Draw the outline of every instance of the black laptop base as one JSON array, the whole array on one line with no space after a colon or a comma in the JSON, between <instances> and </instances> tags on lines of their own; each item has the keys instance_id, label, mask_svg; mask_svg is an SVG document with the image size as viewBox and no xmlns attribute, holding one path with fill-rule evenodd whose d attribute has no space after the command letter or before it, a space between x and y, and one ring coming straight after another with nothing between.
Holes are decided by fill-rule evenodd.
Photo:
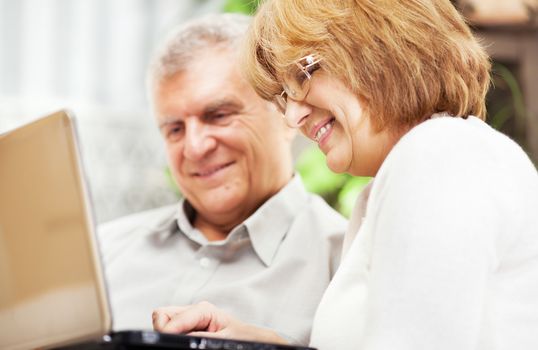
<instances>
[{"instance_id":1,"label":"black laptop base","mask_svg":"<svg viewBox=\"0 0 538 350\"><path fill-rule=\"evenodd\" d=\"M159 333L151 331L122 331L105 336L102 341L95 341L58 348L56 350L122 350L177 349L181 350L202 349L227 350L316 350L312 348L298 346L262 343L246 341L200 337Z\"/></svg>"}]
</instances>

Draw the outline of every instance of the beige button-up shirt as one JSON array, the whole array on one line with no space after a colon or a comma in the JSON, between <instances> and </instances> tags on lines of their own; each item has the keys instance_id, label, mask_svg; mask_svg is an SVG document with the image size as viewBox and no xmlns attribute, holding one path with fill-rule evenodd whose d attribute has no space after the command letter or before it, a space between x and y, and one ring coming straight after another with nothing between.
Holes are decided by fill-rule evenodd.
<instances>
[{"instance_id":1,"label":"beige button-up shirt","mask_svg":"<svg viewBox=\"0 0 538 350\"><path fill-rule=\"evenodd\" d=\"M281 191L271 198L243 223L233 229L225 240L209 243L200 231L191 226L192 207L186 202L126 217L100 227L99 233L111 303L114 329L151 329L151 311L161 306L190 304L206 300L225 310L243 321L272 329L294 342L306 344L309 339L313 316L320 299L338 265L346 221L319 197L306 192L299 176L295 176Z\"/></svg>"}]
</instances>

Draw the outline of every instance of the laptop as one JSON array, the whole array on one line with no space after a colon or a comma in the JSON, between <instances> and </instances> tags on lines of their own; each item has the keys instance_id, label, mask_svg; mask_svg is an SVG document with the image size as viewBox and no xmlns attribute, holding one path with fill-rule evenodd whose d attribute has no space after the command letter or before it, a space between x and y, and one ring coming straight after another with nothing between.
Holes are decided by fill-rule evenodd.
<instances>
[{"instance_id":1,"label":"laptop","mask_svg":"<svg viewBox=\"0 0 538 350\"><path fill-rule=\"evenodd\" d=\"M139 330L112 332L112 320L94 227L88 190L84 176L73 119L67 111L59 111L0 136L0 349L11 350L43 348L90 349L215 349L313 350L305 347L167 334Z\"/></svg>"}]
</instances>

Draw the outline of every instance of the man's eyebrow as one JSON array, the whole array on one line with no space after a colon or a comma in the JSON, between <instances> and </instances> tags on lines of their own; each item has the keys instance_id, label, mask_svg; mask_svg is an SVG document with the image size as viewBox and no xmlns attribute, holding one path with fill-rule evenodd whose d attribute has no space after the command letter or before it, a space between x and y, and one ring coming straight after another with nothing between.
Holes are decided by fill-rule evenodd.
<instances>
[{"instance_id":1,"label":"man's eyebrow","mask_svg":"<svg viewBox=\"0 0 538 350\"><path fill-rule=\"evenodd\" d=\"M177 122L181 122L181 119L177 117L169 116L165 117L164 118L164 119L160 121L158 126L160 130L161 129L169 125L179 123Z\"/></svg>"},{"instance_id":2,"label":"man's eyebrow","mask_svg":"<svg viewBox=\"0 0 538 350\"><path fill-rule=\"evenodd\" d=\"M210 116L218 112L223 109L231 109L237 111L244 109L244 105L235 99L226 98L212 102L205 107L200 115L201 116ZM160 122L158 126L160 130L161 129L166 126L178 123L182 121L182 119L178 117L172 116L165 116Z\"/></svg>"}]
</instances>

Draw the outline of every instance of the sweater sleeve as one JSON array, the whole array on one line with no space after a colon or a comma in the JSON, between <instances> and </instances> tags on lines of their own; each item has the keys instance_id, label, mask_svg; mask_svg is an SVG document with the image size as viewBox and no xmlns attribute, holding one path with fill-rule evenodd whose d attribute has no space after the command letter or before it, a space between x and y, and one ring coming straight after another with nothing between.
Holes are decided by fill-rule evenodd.
<instances>
[{"instance_id":1,"label":"sweater sleeve","mask_svg":"<svg viewBox=\"0 0 538 350\"><path fill-rule=\"evenodd\" d=\"M500 202L499 194L492 191L492 179L486 169L492 169L483 153L472 151L469 144L454 142L454 139L440 140L432 136L431 139L406 140L387 162L387 167L378 173L376 193L372 193L367 224L376 232L372 242L368 287L369 302L366 310L363 349L373 350L382 349L414 350L419 349L475 349L480 337L488 275L496 266L495 230L499 225L496 205Z\"/></svg>"}]
</instances>

